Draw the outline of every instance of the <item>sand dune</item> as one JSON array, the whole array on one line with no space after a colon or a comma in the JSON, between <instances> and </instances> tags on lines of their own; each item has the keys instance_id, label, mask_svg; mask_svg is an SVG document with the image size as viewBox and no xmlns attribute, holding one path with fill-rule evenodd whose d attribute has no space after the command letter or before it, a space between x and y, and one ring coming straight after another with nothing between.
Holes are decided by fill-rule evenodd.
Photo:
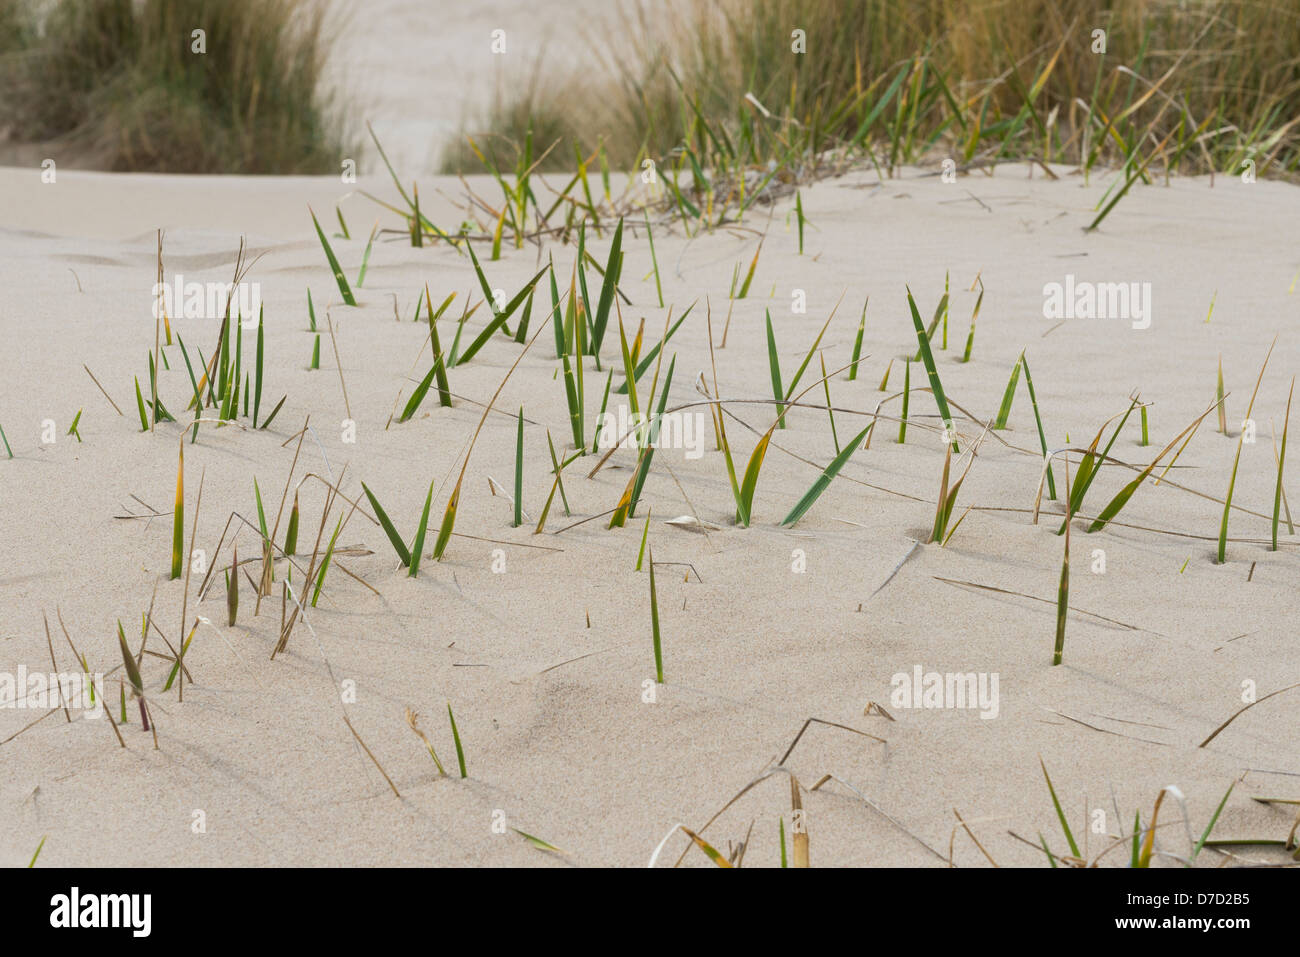
<instances>
[{"instance_id":1,"label":"sand dune","mask_svg":"<svg viewBox=\"0 0 1300 957\"><path fill-rule=\"evenodd\" d=\"M784 754L809 717L856 730L812 724L783 764L805 787L835 777L803 797L814 865L942 865L959 811L998 864L1044 864L1036 834L1065 850L1038 762L1043 759L1080 837L1098 809L1112 835L1176 784L1198 835L1230 783L1244 775L1215 832L1225 837L1286 830L1285 813L1247 800L1293 781L1300 715L1287 695L1259 704L1203 749L1197 745L1243 705L1243 681L1263 695L1296 681L1296 540L1283 525L1280 551L1267 550L1276 469L1269 428L1279 433L1297 357L1294 229L1300 193L1293 185L1200 178L1134 190L1098 233L1082 232L1109 181L1010 165L948 183L914 169L889 182L859 173L805 187L806 253L798 255L788 201L715 235L655 234L666 308L658 308L646 237L628 226L622 319L658 342L667 315L697 304L667 350L676 362L669 407L694 402L698 374L713 382L707 316L713 317L719 390L732 404L727 433L742 463L773 418L763 314L770 309L782 368L790 376L843 295L822 343L828 370L848 364L864 299L870 295L860 376L830 378L837 439L823 409L795 409L766 457L751 528L737 528L726 471L705 414L703 451L659 450L635 519L620 530L595 517L615 506L637 457L623 449L591 479L592 456L565 471L570 517L556 500L543 535L511 526L510 490L518 408L524 413L524 508L534 525L552 484L547 439L569 443L568 412L549 329L518 363L475 447L447 556L408 579L380 527L358 511L341 535L339 562L365 583L332 571L320 603L275 659L285 562L258 616L246 581L236 628L227 628L218 539L232 513L256 523L255 478L274 521L304 422L313 426L292 473L301 498L303 553L317 540L325 489L308 472L372 488L403 536L411 536L431 480L434 529L485 404L522 350L499 335L450 375L453 408L429 400L409 423L388 422L428 368L427 325L410 321L421 291L481 299L469 262L445 245L415 250L399 235L376 244L356 309L341 304L307 214L341 201L354 237L332 243L354 281L371 221L399 222L336 181L63 174L44 186L32 170L0 169L0 337L0 417L15 457L0 462L0 645L7 666L46 667L45 613L61 664L71 664L55 609L96 672L118 664L117 620L135 645L146 608L173 645L181 628L184 584L168 580L179 424L141 435L131 380L147 381L156 227L164 226L167 277L227 282L240 235L248 236L266 316L266 405L288 396L270 430L205 426L185 449L187 538L202 480L196 543L219 570L203 601L191 581L187 613L207 617L188 652L184 703L161 689L171 665L146 655L142 672L157 720L158 750L132 710L123 750L105 720L1 708L0 862L24 863L43 834L48 864L643 864L677 821L696 829ZM1211 414L1161 486L1145 483L1115 524L1091 536L1075 525L1065 662L1052 668L1062 504L1049 501L1031 522L1042 456L1023 381L1006 430L985 436L956 504L964 519L946 547L926 544L945 453L933 398L914 390L906 444L897 444L897 400L883 407L875 435L793 529L777 525L837 450L872 419L887 364L893 393L916 346L904 284L928 319L948 274L951 292L947 350L935 349L947 395L975 417L956 421L964 451L996 412L1013 363L1026 350L1049 443L1082 445L1137 392L1149 406L1151 446L1141 447L1135 413L1111 455L1143 465L1213 403L1219 358L1228 391L1226 437ZM753 829L745 864L775 865L791 794L779 770L740 799L704 833L724 854ZM1045 283L1150 282L1151 320L1043 318ZM997 708L899 708L891 681L915 671L997 676ZM1242 445L1227 565L1213 562L1223 498L1255 378L1275 335L1279 337L1254 406L1258 442ZM574 249L548 243L483 262L490 281L513 294L550 255L567 278ZM663 635L665 682L643 701L654 676L648 576L635 568L647 511ZM183 425L191 386L175 345L159 393ZM306 289L335 329L342 383L328 332L312 372ZM432 219L455 217L459 183L422 178ZM1087 498L1094 514L1134 473L1108 465ZM173 331L210 354L216 320L174 318ZM734 268L749 262L766 235L748 299L727 301ZM411 707L453 775L443 779L402 716ZM985 291L970 363L960 361L980 275ZM460 781L445 711L454 707L470 775ZM605 374L585 367L588 423L599 405ZM566 850L556 857L493 825L501 821ZM970 839L956 839L958 865L988 863ZM343 722L345 713L401 795L397 797ZM718 526L706 535L665 523L685 514ZM257 557L255 531L237 535L240 559ZM358 187L392 199L391 183L365 176ZM118 415L81 367L85 363L124 414ZM1185 855L1181 826L1161 846ZM1110 839L1088 832L1089 858ZM687 849L678 834L660 863ZM607 339L603 368L621 367ZM609 233L590 242L603 262Z\"/></svg>"}]
</instances>

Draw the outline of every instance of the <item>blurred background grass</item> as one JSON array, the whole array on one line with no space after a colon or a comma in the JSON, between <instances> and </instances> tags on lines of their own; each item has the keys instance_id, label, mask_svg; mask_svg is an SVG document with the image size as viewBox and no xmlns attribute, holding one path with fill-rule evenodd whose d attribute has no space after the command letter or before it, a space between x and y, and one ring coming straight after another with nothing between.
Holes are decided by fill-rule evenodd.
<instances>
[{"instance_id":1,"label":"blurred background grass","mask_svg":"<svg viewBox=\"0 0 1300 957\"><path fill-rule=\"evenodd\" d=\"M336 173L349 145L344 112L322 85L322 69L332 39L321 3L281 0L0 0L0 129L12 143L58 143L84 166L117 171L138 170L183 173ZM192 30L205 29L206 54L192 53Z\"/></svg>"},{"instance_id":2,"label":"blurred background grass","mask_svg":"<svg viewBox=\"0 0 1300 957\"><path fill-rule=\"evenodd\" d=\"M1291 0L686 0L674 5L642 4L625 19L624 30L591 47L590 60L550 70L527 89L498 91L487 113L466 125L482 151L498 166L510 168L529 128L539 151L559 139L542 168L573 168L575 143L584 154L604 145L610 165L626 170L648 157L661 162L687 148L710 169L717 151L737 154L746 162L780 161L789 146L816 153L842 144L876 148L885 165L950 154L961 161L992 157L1119 165L1160 147L1165 160L1190 171L1234 171L1249 157L1261 173L1294 174L1300 161L1295 125L1300 115L1300 5ZM444 153L443 166L450 173L482 167L463 140ZM806 53L791 52L796 28L806 35ZM1094 52L1094 30L1105 30L1105 53ZM763 105L770 117L745 100L747 93Z\"/></svg>"},{"instance_id":3,"label":"blurred background grass","mask_svg":"<svg viewBox=\"0 0 1300 957\"><path fill-rule=\"evenodd\" d=\"M484 110L467 116L464 131L439 157L444 173L519 168L522 156L541 157L541 169L569 169L603 149L601 161L616 169L635 169L646 159L734 177L738 169L775 164L801 172L831 151L884 168L951 157L962 165L1013 159L1196 172L1237 172L1249 160L1261 175L1294 176L1300 166L1300 4L1293 0L657 0L618 4L612 27L568 39L562 56L544 55L529 67L530 81L496 88ZM0 0L0 142L57 145L81 165L104 169L210 173L337 173L342 156L358 156L360 119L325 80L324 66L336 40L346 42L326 0ZM190 52L192 28L207 30L205 56ZM483 97L491 81L467 76L466 92ZM792 52L794 30L803 31L805 53ZM1095 52L1097 30L1105 31L1105 53Z\"/></svg>"}]
</instances>

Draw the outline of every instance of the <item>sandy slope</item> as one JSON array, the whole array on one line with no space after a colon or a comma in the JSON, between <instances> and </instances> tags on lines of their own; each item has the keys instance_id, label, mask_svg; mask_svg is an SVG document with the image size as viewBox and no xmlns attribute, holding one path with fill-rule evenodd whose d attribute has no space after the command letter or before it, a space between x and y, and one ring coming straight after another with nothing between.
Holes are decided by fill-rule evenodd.
<instances>
[{"instance_id":1,"label":"sandy slope","mask_svg":"<svg viewBox=\"0 0 1300 957\"><path fill-rule=\"evenodd\" d=\"M561 846L579 864L642 865L676 821L696 828L785 752L808 716L883 737L886 745L832 727L812 726L785 763L807 788L829 773L839 779L804 795L814 865L941 863L904 829L946 856L957 808L998 863L1043 864L1043 855L1007 832L1065 849L1037 761L1044 758L1078 833L1097 808L1114 834L1166 784L1180 787L1197 835L1230 782L1249 770L1220 819L1220 836L1284 836L1291 819L1247 796L1296 793L1297 698L1282 695L1246 713L1205 749L1196 745L1239 707L1246 679L1263 694L1299 680L1295 537L1267 552L1268 519L1235 512L1228 565L1212 564L1221 505L1168 485L1144 486L1120 518L1127 523L1089 537L1076 525L1066 664L1050 667L1055 605L939 581L945 577L1055 600L1062 551L1056 502L1030 523L1039 470L1032 413L1022 383L1007 431L985 440L957 505L975 505L947 547L923 546L873 595L931 524L943 455L930 397L916 392L905 446L892 419L793 530L777 524L819 472L836 453L824 411L797 410L767 456L751 529L735 528L722 454L660 450L636 521L610 532L602 519L560 530L615 505L635 458L624 450L591 480L592 457L565 473L572 519L555 502L544 535L511 528L508 500L489 494L488 478L512 484L516 410L526 414L524 506L535 521L550 487L546 435L568 442L567 414L550 332L544 332L507 384L471 459L457 530L445 560L406 578L381 530L358 512L339 542L362 549L342 561L380 593L333 571L320 606L272 663L280 596L255 616L246 582L237 628L201 628L187 658L195 684L161 694L167 663L147 657L144 671L159 725L159 751L133 715L121 750L106 723L53 715L0 746L0 862L24 864L43 834L48 864L553 864L557 860L493 829L494 816ZM153 343L154 226L167 226L167 275L224 282L241 232L262 257L253 271L266 303L267 404L289 396L270 431L204 428L185 452L189 520L203 476L197 540L209 557L231 512L255 520L254 477L273 520L306 416L314 428L294 473L343 474L349 496L369 484L409 541L431 479L435 527L481 409L521 350L500 336L450 377L457 404L385 428L395 403L428 368L425 327L409 322L419 291L475 293L470 266L449 248L379 244L356 310L340 305L304 206L325 210L347 189L330 180L189 179L61 173L57 186L36 186L32 171L0 170L1 418L16 458L0 461L0 669L48 662L41 616L58 608L95 671L118 663L114 621L135 632L152 598L159 627L176 642L184 588L167 580L172 523L114 519L139 499L167 512L174 488L179 427L140 434L131 393ZM729 399L771 398L762 316L770 308L787 382L842 292L846 296L823 341L828 369L847 364L864 296L870 294L862 375L830 384L841 442L866 425L886 363L915 349L903 284L909 284L928 319L951 272L949 350L936 352L948 396L982 419L994 415L1014 359L1027 348L1049 443L1083 443L1138 390L1151 405L1152 448L1140 449L1135 418L1112 450L1123 461L1144 463L1212 402L1219 355L1228 389L1228 438L1208 418L1170 478L1216 499L1224 494L1245 406L1271 339L1280 336L1254 409L1261 441L1244 447L1236 503L1269 515L1275 475L1268 423L1280 425L1297 356L1294 238L1300 191L1280 183L1194 180L1135 190L1095 235L1081 232L1107 183L1064 174L1056 183L1013 165L948 184L914 172L880 186L870 174L824 182L803 192L811 226L800 258L784 205L735 234L655 235L669 305L699 304L674 339L673 406L698 398L693 381L709 364L705 296L720 341L732 271L767 233L750 298L736 303L717 378ZM869 700L889 704L891 675L923 670L999 674L999 713L891 708L895 722L862 713ZM1044 320L1043 286L1070 273L1082 280L1151 282L1155 317L1145 331L1118 320ZM777 817L789 814L789 788L776 776L753 789L705 832L724 850L754 828L747 864L777 863ZM633 570L647 507L664 632L666 684L645 704L641 684L653 675L647 575ZM625 320L662 330L645 238L627 236ZM307 371L306 286L334 322L357 443L340 441L346 405L327 335L319 371ZM401 713L415 707L445 762L455 762L444 710L451 701L465 742L470 780L441 779ZM550 254L567 277L573 248L509 250L487 273L511 295ZM770 404L733 405L727 434L743 459L772 419ZM348 716L402 793L397 799L344 726L338 685L357 683ZM161 394L179 416L190 388L175 346ZM302 485L302 539L309 550L321 521L322 487ZM979 272L986 290L971 363L959 362ZM177 320L176 331L208 354L218 334L213 320ZM1088 497L1094 512L1132 473L1107 468ZM193 581L188 610L224 622L223 587L198 605ZM722 527L704 537L662 523L689 512ZM20 732L34 713L0 708L0 741ZM378 211L355 195L343 207L359 233ZM587 410L598 409L604 377L587 365ZM335 243L353 278L365 240ZM1170 822L1161 847L1186 853L1183 825ZM957 864L986 863L969 839L957 839ZM119 418L80 366L87 363L125 414ZM436 200L434 220L458 221L449 201ZM807 292L807 314L791 314L792 290ZM44 418L55 419L58 442L40 444ZM79 408L82 443L62 435ZM1106 573L1090 572L1094 548L1105 550ZM191 832L194 810L206 812L206 834ZM240 556L255 554L255 536L243 531ZM1110 841L1089 833L1093 857ZM981 429L960 421L965 444Z\"/></svg>"}]
</instances>

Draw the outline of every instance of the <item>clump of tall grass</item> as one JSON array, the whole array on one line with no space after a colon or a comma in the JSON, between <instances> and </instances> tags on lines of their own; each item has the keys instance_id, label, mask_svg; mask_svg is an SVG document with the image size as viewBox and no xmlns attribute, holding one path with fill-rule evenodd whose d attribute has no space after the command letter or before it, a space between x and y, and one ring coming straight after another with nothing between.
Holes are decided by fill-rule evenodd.
<instances>
[{"instance_id":1,"label":"clump of tall grass","mask_svg":"<svg viewBox=\"0 0 1300 957\"><path fill-rule=\"evenodd\" d=\"M317 0L66 0L53 4L32 0L0 0L0 84L7 92L0 102L0 127L9 126L11 137L22 142L60 141L72 148L80 163L104 169L196 173L296 174L337 172L341 156L357 156L334 97L321 82L332 38L327 5Z\"/></svg>"},{"instance_id":2,"label":"clump of tall grass","mask_svg":"<svg viewBox=\"0 0 1300 957\"><path fill-rule=\"evenodd\" d=\"M655 160L667 188L676 193L679 169L690 185L687 198L702 204L756 185L755 172L773 159L782 168L775 181L789 192L837 146L867 151L886 170L941 153L964 163L1026 159L1128 168L1123 191L1154 169L1233 170L1253 160L1256 172L1294 173L1300 164L1300 137L1289 121L1300 113L1300 12L1282 0L1229 0L1192 4L1158 1L1119 5L1100 0L861 0L689 0L677 6L642 5L612 37L611 70L602 75L588 64L564 77L539 79L505 92L475 124L477 149L456 143L443 158L446 172L478 170L485 156L496 168L517 164L527 141L556 146L547 154L551 164L596 147L616 169L640 169L643 159Z\"/></svg>"}]
</instances>

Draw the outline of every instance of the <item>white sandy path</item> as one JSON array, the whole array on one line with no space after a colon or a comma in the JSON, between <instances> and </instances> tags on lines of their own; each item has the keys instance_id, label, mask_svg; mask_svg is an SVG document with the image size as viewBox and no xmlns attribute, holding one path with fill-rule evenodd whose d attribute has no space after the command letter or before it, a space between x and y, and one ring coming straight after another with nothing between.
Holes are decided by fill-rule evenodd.
<instances>
[{"instance_id":1,"label":"white sandy path","mask_svg":"<svg viewBox=\"0 0 1300 957\"><path fill-rule=\"evenodd\" d=\"M437 171L442 149L466 127L473 132L497 92L526 90L534 83L539 64L546 74L562 73L593 57L592 40L606 23L618 27L621 10L631 8L630 0L477 0L468 4L447 0L334 0L333 11L345 26L330 63L330 77L359 114L370 119L390 159L407 177ZM366 136L363 168L378 169L381 162ZM504 53L493 53L495 30L504 30Z\"/></svg>"},{"instance_id":2,"label":"white sandy path","mask_svg":"<svg viewBox=\"0 0 1300 957\"><path fill-rule=\"evenodd\" d=\"M809 715L888 738L887 748L838 729L812 728L787 763L806 786L833 772L945 855L957 807L999 863L1042 864L1042 855L1006 832L1062 842L1037 763L1042 755L1079 832L1087 809L1105 808L1110 831L1149 809L1160 786L1179 785L1198 833L1230 782L1251 768L1219 824L1223 836L1284 835L1290 818L1247 800L1248 794L1294 794L1300 709L1285 695L1248 712L1206 750L1195 745L1238 708L1244 679L1266 693L1298 679L1295 538L1274 555L1258 544L1232 544L1228 566L1212 565L1213 542L1116 527L1091 538L1076 530L1072 605L1139 627L1136 632L1072 615L1063 667L1050 667L1054 607L937 582L936 575L1055 598L1063 541L1021 512L971 512L947 549L922 548L881 593L868 599L931 521L943 449L916 421L901 448L886 425L793 531L776 525L817 471L774 448L759 482L754 528L735 529L721 454L658 453L638 519L619 532L596 520L555 536L510 529L506 500L488 495L487 476L509 483L514 463L514 421L491 417L470 465L457 531L513 545L454 538L445 561L406 579L379 528L356 516L341 539L374 551L346 562L384 595L333 574L309 632L296 630L287 656L267 661L279 622L278 598L255 619L246 586L237 629L223 630L253 674L207 629L194 641L185 704L159 692L167 666L151 658L145 677L158 702L161 751L132 722L123 752L106 725L51 717L0 748L0 862L23 864L44 833L47 864L547 864L551 858L491 829L493 811L589 864L639 865L676 820L698 826L785 749ZM409 394L424 329L407 320L426 281L437 298L474 287L469 265L449 249L380 245L356 311L339 306L304 207L327 211L344 190L334 180L214 180L202 194L187 179L61 174L57 186L36 186L31 171L0 170L1 418L17 458L0 462L0 646L4 668L47 661L41 613L58 607L97 671L117 661L114 621L135 628L157 587L156 620L174 641L181 615L181 584L166 581L171 523L114 521L133 493L165 511L173 493L178 427L140 435L130 392L152 346L153 225L168 225L167 272L224 281L240 231L265 255L254 271L266 297L268 401L290 397L270 433L205 428L186 454L189 503L206 473L198 540L210 549L232 509L252 517L255 475L274 514L293 453L280 445L310 413L335 474L347 464L349 495L365 480L409 537L431 478L439 512L465 440L520 348L499 338L450 378L459 402L384 430L398 393ZM951 347L938 358L949 396L980 416L993 415L1015 357L1027 347L1050 441L1082 443L1138 389L1153 404L1150 451L1130 422L1113 454L1140 463L1208 405L1222 354L1231 437L1204 428L1180 461L1179 481L1216 497L1225 489L1241 417L1269 341L1281 334L1255 410L1263 440L1244 451L1237 502L1268 513L1275 474L1266 423L1280 421L1297 359L1294 231L1300 192L1285 184L1195 180L1133 191L1095 236L1081 231L1106 183L1029 178L1020 166L947 184L911 174L877 188L871 175L806 188L808 254L798 258L784 205L773 219L750 299L738 303L718 374L726 396L770 397L762 313L770 307L787 377L844 289L849 292L824 342L829 367L846 364L864 295L871 294L862 377L831 384L836 405L870 411L887 360L915 349L902 286L909 282L927 316L952 271ZM677 336L673 403L689 401L708 356L703 297L711 297L719 338L733 266L752 257L755 239L723 233L693 240L657 235L667 303L701 302ZM806 796L814 864L939 864L936 858L837 784ZM499 407L527 414L525 505L535 517L549 488L545 433L565 442L568 418L546 331L505 389ZM1151 281L1157 315L1145 332L1114 322L1072 322L1046 334L1041 288L1073 271L1080 279ZM999 673L1001 701L996 721L969 711L895 710L896 723L861 715L867 700L887 702L892 674L924 669ZM958 504L1027 509L1037 481L1036 460L987 440ZM749 864L773 864L788 787L767 781L706 832L723 848L755 829ZM1213 537L1220 507L1168 487L1142 489L1122 517L1130 523ZM658 575L668 681L653 706L640 699L651 670L647 577L633 571L646 506L656 561L692 563L702 581L666 564ZM339 442L344 406L328 340L312 373L304 301L308 283L336 323L358 444ZM439 780L401 712L415 706L445 761L454 761L444 710L451 700L467 746L470 781ZM610 509L626 481L629 452L591 481L576 464L566 484L576 518ZM628 318L661 329L644 238L627 238ZM835 454L824 413L796 412L778 444L822 464ZM348 734L321 650L337 675L358 682L352 721L403 793L399 802ZM536 249L485 264L491 281L513 290L535 270ZM980 270L987 289L971 363L957 362ZM1022 385L1005 440L1031 450L1037 441ZM173 347L162 395L178 415L190 386ZM660 524L692 509L725 529L707 539ZM323 497L312 484L303 488L303 541L314 541ZM177 331L208 353L216 335L211 321L178 320ZM1235 514L1232 534L1263 540L1268 521ZM1127 479L1108 469L1088 498L1094 509ZM23 728L31 713L0 710L0 741ZM126 414L118 418L81 369L87 362ZM335 245L353 277L364 240ZM189 610L222 620L223 590ZM762 430L771 408L753 404L734 411ZM746 457L755 436L732 421L731 442ZM970 841L957 840L958 864L984 862ZM320 452L307 445L298 471L325 469ZM587 409L596 410L602 383L589 365ZM354 197L347 207L356 232L371 207ZM1170 826L1161 845L1183 853L1182 826ZM792 289L807 290L808 314L790 314ZM1106 549L1106 575L1088 572L1093 547ZM83 444L61 435L80 407ZM57 444L39 444L44 418L57 421ZM492 574L493 548L505 548L507 573ZM865 419L838 414L841 440ZM191 833L193 810L207 812L207 834ZM806 552L808 572L791 573L792 550ZM573 250L548 248L565 273ZM548 531L568 524L554 505ZM934 413L920 392L912 414Z\"/></svg>"}]
</instances>

